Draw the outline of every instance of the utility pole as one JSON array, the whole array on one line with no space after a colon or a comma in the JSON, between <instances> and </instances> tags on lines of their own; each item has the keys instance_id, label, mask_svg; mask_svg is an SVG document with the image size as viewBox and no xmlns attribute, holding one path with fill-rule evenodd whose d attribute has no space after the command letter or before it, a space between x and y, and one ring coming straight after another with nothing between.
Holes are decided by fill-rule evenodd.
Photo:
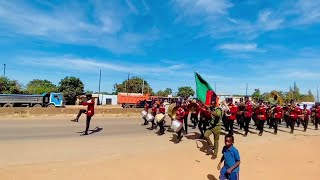
<instances>
[{"instance_id":1,"label":"utility pole","mask_svg":"<svg viewBox=\"0 0 320 180\"><path fill-rule=\"evenodd\" d=\"M144 81L143 79L142 90L142 96L144 92Z\"/></svg>"},{"instance_id":2,"label":"utility pole","mask_svg":"<svg viewBox=\"0 0 320 180\"><path fill-rule=\"evenodd\" d=\"M6 75L6 64L4 64L4 78Z\"/></svg>"},{"instance_id":3,"label":"utility pole","mask_svg":"<svg viewBox=\"0 0 320 180\"><path fill-rule=\"evenodd\" d=\"M246 97L247 95L248 87L248 83L246 83Z\"/></svg>"},{"instance_id":4,"label":"utility pole","mask_svg":"<svg viewBox=\"0 0 320 180\"><path fill-rule=\"evenodd\" d=\"M99 83L99 96L100 94L101 90L100 92L101 84L101 68L100 70Z\"/></svg>"},{"instance_id":5,"label":"utility pole","mask_svg":"<svg viewBox=\"0 0 320 180\"><path fill-rule=\"evenodd\" d=\"M130 77L130 73L128 73L128 77L126 85L127 86L126 90L127 88L127 96L129 92L129 85L130 87L129 81Z\"/></svg>"}]
</instances>

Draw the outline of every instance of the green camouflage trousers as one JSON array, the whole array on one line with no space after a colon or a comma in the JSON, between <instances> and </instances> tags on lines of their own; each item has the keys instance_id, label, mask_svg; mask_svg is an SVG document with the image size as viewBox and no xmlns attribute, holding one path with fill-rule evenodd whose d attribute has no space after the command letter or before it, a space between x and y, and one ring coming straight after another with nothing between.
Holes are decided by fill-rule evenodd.
<instances>
[{"instance_id":1,"label":"green camouflage trousers","mask_svg":"<svg viewBox=\"0 0 320 180\"><path fill-rule=\"evenodd\" d=\"M221 126L216 126L216 127L209 129L206 130L204 136L205 140L208 142L211 147L214 147L214 155L217 155L218 154L219 146L219 139L221 128ZM210 135L213 134L214 136L214 144L212 144L212 141L210 139Z\"/></svg>"}]
</instances>

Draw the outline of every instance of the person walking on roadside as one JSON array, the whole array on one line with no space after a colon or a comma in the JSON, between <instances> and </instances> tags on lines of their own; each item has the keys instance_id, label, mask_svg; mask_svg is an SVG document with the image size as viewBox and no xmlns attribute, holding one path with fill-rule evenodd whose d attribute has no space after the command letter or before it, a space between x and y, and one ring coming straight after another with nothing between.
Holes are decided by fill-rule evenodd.
<instances>
[{"instance_id":1,"label":"person walking on roadside","mask_svg":"<svg viewBox=\"0 0 320 180\"><path fill-rule=\"evenodd\" d=\"M95 102L92 98L92 94L88 94L86 95L87 101L88 102L82 102L83 107L84 106L88 106L87 109L88 110L82 109L80 109L78 114L76 118L73 120L70 121L77 122L78 122L80 117L83 113L86 114L86 128L83 134L81 135L88 135L88 131L90 126L90 122L93 115L94 117L94 108Z\"/></svg>"}]
</instances>

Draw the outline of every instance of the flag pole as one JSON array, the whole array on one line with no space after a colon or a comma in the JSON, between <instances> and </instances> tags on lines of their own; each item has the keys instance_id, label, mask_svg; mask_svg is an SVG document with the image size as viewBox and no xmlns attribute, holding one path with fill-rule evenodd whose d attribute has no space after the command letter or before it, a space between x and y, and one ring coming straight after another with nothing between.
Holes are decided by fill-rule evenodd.
<instances>
[{"instance_id":1,"label":"flag pole","mask_svg":"<svg viewBox=\"0 0 320 180\"><path fill-rule=\"evenodd\" d=\"M196 84L196 94L198 100L198 93L197 82ZM195 77L195 81L196 83L197 70L193 71L195 72L195 76L193 77Z\"/></svg>"}]
</instances>

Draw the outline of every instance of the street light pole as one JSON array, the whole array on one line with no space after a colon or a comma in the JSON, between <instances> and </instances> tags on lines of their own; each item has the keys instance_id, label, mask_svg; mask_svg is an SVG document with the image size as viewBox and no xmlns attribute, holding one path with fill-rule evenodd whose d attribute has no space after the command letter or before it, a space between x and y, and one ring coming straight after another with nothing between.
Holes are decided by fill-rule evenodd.
<instances>
[{"instance_id":1,"label":"street light pole","mask_svg":"<svg viewBox=\"0 0 320 180\"><path fill-rule=\"evenodd\" d=\"M4 78L6 75L6 64L4 64Z\"/></svg>"}]
</instances>

